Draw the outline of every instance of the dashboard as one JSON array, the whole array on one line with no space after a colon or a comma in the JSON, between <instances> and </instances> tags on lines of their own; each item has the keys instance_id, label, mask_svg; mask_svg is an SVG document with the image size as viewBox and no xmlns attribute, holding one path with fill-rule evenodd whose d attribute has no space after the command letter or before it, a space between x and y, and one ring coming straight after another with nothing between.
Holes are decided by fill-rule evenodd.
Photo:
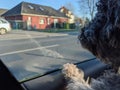
<instances>
[{"instance_id":1,"label":"dashboard","mask_svg":"<svg viewBox=\"0 0 120 90\"><path fill-rule=\"evenodd\" d=\"M41 76L37 76L33 78L32 78L19 82L17 78L15 77L13 72L11 72L10 67L7 67L1 59L0 61L0 85L1 83L0 88L0 90L65 90L65 86L66 84L65 80L61 72L61 69L57 69L47 73L46 74ZM99 60L95 58L93 59L92 59L85 61L76 63L77 66L83 70L85 74L85 78L89 76L95 78L99 76L101 72L102 72L109 67L107 66L109 65L107 65L103 63Z\"/></svg>"}]
</instances>

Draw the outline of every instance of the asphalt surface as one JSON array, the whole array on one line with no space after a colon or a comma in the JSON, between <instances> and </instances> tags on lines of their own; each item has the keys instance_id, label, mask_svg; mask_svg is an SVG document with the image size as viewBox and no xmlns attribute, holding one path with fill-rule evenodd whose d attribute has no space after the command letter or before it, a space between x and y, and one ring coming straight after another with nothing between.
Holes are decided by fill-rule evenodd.
<instances>
[{"instance_id":1,"label":"asphalt surface","mask_svg":"<svg viewBox=\"0 0 120 90\"><path fill-rule=\"evenodd\" d=\"M75 63L87 60L95 57L92 54L86 50L82 48L77 38L78 33L77 32L69 33L62 33L58 34L54 33L53 34L49 33L36 32L30 31L12 31L12 32L2 36L0 36L0 57L5 64L13 74L19 82L32 78L39 75L39 76L44 74L48 72L62 67L63 64L68 63Z\"/></svg>"}]
</instances>

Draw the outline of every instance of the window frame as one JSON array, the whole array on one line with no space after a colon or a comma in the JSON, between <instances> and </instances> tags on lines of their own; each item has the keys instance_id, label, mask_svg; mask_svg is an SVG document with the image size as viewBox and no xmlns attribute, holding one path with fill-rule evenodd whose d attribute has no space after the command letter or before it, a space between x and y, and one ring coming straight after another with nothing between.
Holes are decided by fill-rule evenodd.
<instances>
[{"instance_id":1,"label":"window frame","mask_svg":"<svg viewBox=\"0 0 120 90\"><path fill-rule=\"evenodd\" d=\"M41 18L40 17L39 24L45 24L45 19Z\"/></svg>"}]
</instances>

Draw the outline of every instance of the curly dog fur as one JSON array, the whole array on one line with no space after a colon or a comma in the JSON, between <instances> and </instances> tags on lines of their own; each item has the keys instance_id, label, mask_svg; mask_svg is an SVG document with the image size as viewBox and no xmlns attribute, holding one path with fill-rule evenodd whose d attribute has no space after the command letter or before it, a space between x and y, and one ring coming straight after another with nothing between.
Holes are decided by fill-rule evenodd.
<instances>
[{"instance_id":1,"label":"curly dog fur","mask_svg":"<svg viewBox=\"0 0 120 90\"><path fill-rule=\"evenodd\" d=\"M120 90L120 75L115 71L118 71L120 66L120 0L98 0L97 7L97 12L93 20L88 25L83 28L82 29L80 34L78 37L78 38L80 41L82 46L87 49L97 57L104 62L112 65L115 72L113 72L110 70L106 72L101 76L96 79L92 79L89 85L88 81L90 80L85 81L84 77L84 73L81 69L79 70L75 65L71 64L65 64L63 67L63 73L68 82L67 89L68 90Z\"/></svg>"},{"instance_id":2,"label":"curly dog fur","mask_svg":"<svg viewBox=\"0 0 120 90\"><path fill-rule=\"evenodd\" d=\"M120 90L120 75L115 73L113 70L106 71L105 73L96 79L94 79L92 78L90 82L91 83L87 83L89 82L89 77L85 82L84 76L84 72L80 69L77 68L76 65L67 63L68 64L63 65L62 73L63 73L68 83L67 87L65 88L68 90Z\"/></svg>"},{"instance_id":3,"label":"curly dog fur","mask_svg":"<svg viewBox=\"0 0 120 90\"><path fill-rule=\"evenodd\" d=\"M82 29L80 34L78 38L79 38L80 41L82 46L87 49L91 52L101 60L108 64L111 64L116 71L117 71L120 65L120 0L98 0L97 7L97 12L93 20L88 25L83 28Z\"/></svg>"}]
</instances>

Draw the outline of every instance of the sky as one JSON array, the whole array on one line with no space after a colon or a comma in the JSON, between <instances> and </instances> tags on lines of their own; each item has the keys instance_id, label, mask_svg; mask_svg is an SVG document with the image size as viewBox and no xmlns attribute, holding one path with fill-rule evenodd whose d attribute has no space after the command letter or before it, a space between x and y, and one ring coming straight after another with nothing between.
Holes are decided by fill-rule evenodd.
<instances>
[{"instance_id":1,"label":"sky","mask_svg":"<svg viewBox=\"0 0 120 90\"><path fill-rule=\"evenodd\" d=\"M82 17L82 15L79 10L80 10L79 7L78 0L0 0L0 8L10 9L17 5L18 4L23 1L32 3L37 4L48 6L50 6L56 9L58 9L62 6L67 5L65 4L71 3L74 8L74 12L76 12L74 14L79 17Z\"/></svg>"}]
</instances>

